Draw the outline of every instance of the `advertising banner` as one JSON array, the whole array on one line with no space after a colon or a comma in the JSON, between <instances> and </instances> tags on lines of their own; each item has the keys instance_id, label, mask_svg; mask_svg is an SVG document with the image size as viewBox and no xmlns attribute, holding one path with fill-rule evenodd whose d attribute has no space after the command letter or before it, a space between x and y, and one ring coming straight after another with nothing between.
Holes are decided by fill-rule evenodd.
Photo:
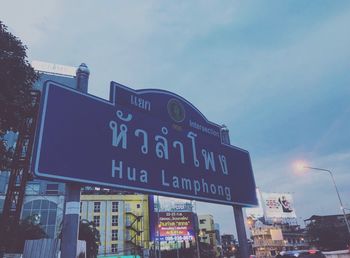
<instances>
[{"instance_id":1,"label":"advertising banner","mask_svg":"<svg viewBox=\"0 0 350 258\"><path fill-rule=\"evenodd\" d=\"M294 209L294 205L293 201L292 194L288 193L269 193L261 192L262 204L264 212L265 218L269 219L270 218L279 218L283 219L290 218L296 218L296 214Z\"/></svg>"},{"instance_id":2,"label":"advertising banner","mask_svg":"<svg viewBox=\"0 0 350 258\"><path fill-rule=\"evenodd\" d=\"M155 232L157 232L155 236L155 240L158 241L158 231L160 235L160 239L162 242L167 241L194 241L195 237L194 232L193 217L193 213L189 212L159 212L159 223L156 227Z\"/></svg>"},{"instance_id":3,"label":"advertising banner","mask_svg":"<svg viewBox=\"0 0 350 258\"><path fill-rule=\"evenodd\" d=\"M159 196L152 196L153 198L154 206L154 210L155 212L160 211L163 212L192 212L193 208L193 205L191 201L182 199L169 197ZM159 210L158 209L158 204L159 206Z\"/></svg>"}]
</instances>

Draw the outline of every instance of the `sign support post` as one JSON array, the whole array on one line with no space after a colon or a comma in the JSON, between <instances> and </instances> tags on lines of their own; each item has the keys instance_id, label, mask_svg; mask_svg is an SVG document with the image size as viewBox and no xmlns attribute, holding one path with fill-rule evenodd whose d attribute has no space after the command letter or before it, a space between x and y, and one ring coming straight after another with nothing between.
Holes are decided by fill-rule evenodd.
<instances>
[{"instance_id":1,"label":"sign support post","mask_svg":"<svg viewBox=\"0 0 350 258\"><path fill-rule=\"evenodd\" d=\"M80 190L81 188L79 184L71 183L67 183L66 186L65 209L64 219L62 231L62 240L61 257L73 258L77 258L77 246L79 230L80 201Z\"/></svg>"},{"instance_id":2,"label":"sign support post","mask_svg":"<svg viewBox=\"0 0 350 258\"><path fill-rule=\"evenodd\" d=\"M233 205L233 208L236 226L238 240L239 242L239 249L240 257L249 257L248 248L247 238L245 228L245 224L242 207L237 205Z\"/></svg>"},{"instance_id":3,"label":"sign support post","mask_svg":"<svg viewBox=\"0 0 350 258\"><path fill-rule=\"evenodd\" d=\"M77 247L79 231L80 203L80 197L81 185L76 183L67 183L66 186L65 208L65 212L63 215L62 242L61 251L61 257L70 258L77 258ZM82 92L87 93L89 73L88 67L83 62L79 67L77 71L77 89Z\"/></svg>"},{"instance_id":4,"label":"sign support post","mask_svg":"<svg viewBox=\"0 0 350 258\"><path fill-rule=\"evenodd\" d=\"M161 258L161 246L160 233L160 229L159 224L160 226L160 221L159 212L160 208L159 195L157 195L157 226L158 242L158 258Z\"/></svg>"},{"instance_id":5,"label":"sign support post","mask_svg":"<svg viewBox=\"0 0 350 258\"><path fill-rule=\"evenodd\" d=\"M242 206L237 205L233 205L233 209L235 220L237 235L239 243L239 249L240 257L249 257L247 239L245 228L245 223L244 219ZM221 130L222 136L222 142L228 144L230 144L229 131L226 126L223 126Z\"/></svg>"}]
</instances>

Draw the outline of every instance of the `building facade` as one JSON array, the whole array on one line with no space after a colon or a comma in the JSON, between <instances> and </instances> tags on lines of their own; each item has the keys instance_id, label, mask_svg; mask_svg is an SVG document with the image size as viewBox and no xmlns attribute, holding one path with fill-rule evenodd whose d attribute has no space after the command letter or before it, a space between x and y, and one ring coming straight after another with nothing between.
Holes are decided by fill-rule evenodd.
<instances>
[{"instance_id":1,"label":"building facade","mask_svg":"<svg viewBox=\"0 0 350 258\"><path fill-rule=\"evenodd\" d=\"M148 196L136 194L83 194L81 196L81 219L85 219L89 221L93 221L100 233L100 240L99 255L108 255L115 254L120 255L137 254L141 255L149 246L150 239Z\"/></svg>"},{"instance_id":2,"label":"building facade","mask_svg":"<svg viewBox=\"0 0 350 258\"><path fill-rule=\"evenodd\" d=\"M301 228L298 224L296 212L294 208L294 203L292 193L274 193L262 192L257 189L257 193L259 204L259 208L250 208L246 209L247 219L247 226L251 231L251 236L253 241L252 248L257 257L274 257L278 252L286 250L294 250L307 249L308 245L305 240L305 230Z\"/></svg>"},{"instance_id":3,"label":"building facade","mask_svg":"<svg viewBox=\"0 0 350 258\"><path fill-rule=\"evenodd\" d=\"M274 257L282 251L299 250L304 250L309 248L308 244L305 240L305 231L296 225L283 224L267 225L262 224L251 228L251 232L252 236L253 244L252 243L253 251L257 257L263 258Z\"/></svg>"},{"instance_id":4,"label":"building facade","mask_svg":"<svg viewBox=\"0 0 350 258\"><path fill-rule=\"evenodd\" d=\"M61 224L63 216L64 204L64 185L58 183L40 180L34 180L27 183L25 195L24 202L21 215L21 219L25 219L31 216L35 216L39 219L37 222L46 233L49 238L57 238L61 230Z\"/></svg>"},{"instance_id":5,"label":"building facade","mask_svg":"<svg viewBox=\"0 0 350 258\"><path fill-rule=\"evenodd\" d=\"M37 222L46 233L49 238L55 238L59 234L63 215L65 187L63 183L52 182L44 180L34 179L27 181L21 214L21 219L25 219L29 216L34 216L37 218ZM40 76L33 86L33 89L41 91L45 82L51 80L65 85L72 88L77 88L77 79L76 72L77 68L68 66L60 65L37 61L33 61L32 65L35 71L39 73ZM2 212L3 204L5 199L9 177L9 171L0 171L0 209ZM17 140L17 135L15 135L9 139L10 147L14 146Z\"/></svg>"},{"instance_id":6,"label":"building facade","mask_svg":"<svg viewBox=\"0 0 350 258\"><path fill-rule=\"evenodd\" d=\"M251 231L253 242L252 246L254 254L259 258L271 258L276 256L280 252L284 250L285 244L283 237L281 228L279 226L275 226L261 225L263 226L251 228Z\"/></svg>"},{"instance_id":7,"label":"building facade","mask_svg":"<svg viewBox=\"0 0 350 258\"><path fill-rule=\"evenodd\" d=\"M305 239L305 229L303 229L298 225L283 224L279 226L282 228L282 233L286 251L295 250L304 250L309 248L309 245Z\"/></svg>"},{"instance_id":8,"label":"building facade","mask_svg":"<svg viewBox=\"0 0 350 258\"><path fill-rule=\"evenodd\" d=\"M217 243L216 238L216 234L214 220L212 215L198 215L199 236L199 241L202 242L209 244L214 247L216 247Z\"/></svg>"},{"instance_id":9,"label":"building facade","mask_svg":"<svg viewBox=\"0 0 350 258\"><path fill-rule=\"evenodd\" d=\"M44 180L33 179L33 180L27 182L21 217L22 220L30 216L37 215L39 224L50 238L56 238L60 232L63 216L65 193L65 184L61 183ZM31 65L40 76L37 82L33 85L33 89L41 91L46 81L54 81L65 85L71 88L77 88L77 78L76 74L77 68L69 66L54 64L38 61L33 61Z\"/></svg>"},{"instance_id":10,"label":"building facade","mask_svg":"<svg viewBox=\"0 0 350 258\"><path fill-rule=\"evenodd\" d=\"M310 246L323 250L340 250L349 248L349 230L346 223L345 218L347 219L348 223L350 223L350 214L346 214L346 218L343 214L338 214L336 215L328 215L322 216L318 215L314 215L309 218L305 220L306 228L306 240Z\"/></svg>"}]
</instances>

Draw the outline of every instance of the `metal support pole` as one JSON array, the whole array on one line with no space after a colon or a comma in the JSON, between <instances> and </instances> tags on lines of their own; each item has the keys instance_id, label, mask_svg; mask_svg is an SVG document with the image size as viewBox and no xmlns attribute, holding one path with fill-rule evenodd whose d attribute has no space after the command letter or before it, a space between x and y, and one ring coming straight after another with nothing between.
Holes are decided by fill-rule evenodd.
<instances>
[{"instance_id":1,"label":"metal support pole","mask_svg":"<svg viewBox=\"0 0 350 258\"><path fill-rule=\"evenodd\" d=\"M197 232L195 232L196 236L195 235L196 244L197 254L197 258L200 258L200 251L199 240Z\"/></svg>"},{"instance_id":2,"label":"metal support pole","mask_svg":"<svg viewBox=\"0 0 350 258\"><path fill-rule=\"evenodd\" d=\"M344 219L348 230L349 235L350 237L350 227L343 205L339 192L332 173L330 171L330 173L333 183L334 186L340 203L342 212L343 212Z\"/></svg>"},{"instance_id":3,"label":"metal support pole","mask_svg":"<svg viewBox=\"0 0 350 258\"><path fill-rule=\"evenodd\" d=\"M200 247L199 240L198 236L196 236L196 244L197 254L197 258L200 258ZM197 235L197 233L195 234Z\"/></svg>"},{"instance_id":4,"label":"metal support pole","mask_svg":"<svg viewBox=\"0 0 350 258\"><path fill-rule=\"evenodd\" d=\"M61 250L61 257L68 258L77 258L77 247L79 231L80 204L80 195L81 185L74 183L67 183L66 186L65 211L65 213L63 216L62 241ZM77 80L77 89L82 92L87 93L88 85L88 80L90 72L86 64L82 63L77 70L76 74Z\"/></svg>"},{"instance_id":5,"label":"metal support pole","mask_svg":"<svg viewBox=\"0 0 350 258\"><path fill-rule=\"evenodd\" d=\"M194 224L196 225L195 228L194 232L195 232L196 249L197 251L197 258L201 258L200 255L199 237L198 235L199 233L198 218L196 214L194 217L196 221ZM194 206L195 207L195 212L197 215L197 209L196 203L195 201L194 205L193 207L192 201L191 200L192 211L193 213L193 208ZM198 228L198 233L197 231Z\"/></svg>"},{"instance_id":6,"label":"metal support pole","mask_svg":"<svg viewBox=\"0 0 350 258\"><path fill-rule=\"evenodd\" d=\"M326 169L313 167L305 166L303 167L309 169L314 170L328 172L331 177L333 185L335 188L336 192L340 205L340 207L342 211L347 228L349 236L350 238L350 227L345 211L337 186L335 182L335 180L333 174L330 170Z\"/></svg>"},{"instance_id":7,"label":"metal support pole","mask_svg":"<svg viewBox=\"0 0 350 258\"><path fill-rule=\"evenodd\" d=\"M240 257L245 258L249 257L248 245L246 233L245 228L245 219L244 219L242 207L237 205L233 205L233 209L235 220L236 226L237 236L239 243L239 249ZM221 129L221 140L223 143L230 144L229 131L228 129L224 124Z\"/></svg>"},{"instance_id":8,"label":"metal support pole","mask_svg":"<svg viewBox=\"0 0 350 258\"><path fill-rule=\"evenodd\" d=\"M178 240L176 240L176 248L177 254L177 258L181 258L179 256L179 249L178 244Z\"/></svg>"},{"instance_id":9,"label":"metal support pole","mask_svg":"<svg viewBox=\"0 0 350 258\"><path fill-rule=\"evenodd\" d=\"M233 208L236 226L237 233L237 237L239 242L239 249L240 257L244 258L249 256L248 244L247 239L245 228L245 222L243 214L243 210L241 206L233 205Z\"/></svg>"},{"instance_id":10,"label":"metal support pole","mask_svg":"<svg viewBox=\"0 0 350 258\"><path fill-rule=\"evenodd\" d=\"M161 258L161 248L160 231L160 215L159 217L160 205L159 197L157 194L157 226L158 242L158 258Z\"/></svg>"},{"instance_id":11,"label":"metal support pole","mask_svg":"<svg viewBox=\"0 0 350 258\"><path fill-rule=\"evenodd\" d=\"M67 183L66 186L66 190L65 211L62 232L62 240L61 257L70 258L77 258L77 247L79 227L80 205L80 192L81 186L77 184L73 183Z\"/></svg>"}]
</instances>

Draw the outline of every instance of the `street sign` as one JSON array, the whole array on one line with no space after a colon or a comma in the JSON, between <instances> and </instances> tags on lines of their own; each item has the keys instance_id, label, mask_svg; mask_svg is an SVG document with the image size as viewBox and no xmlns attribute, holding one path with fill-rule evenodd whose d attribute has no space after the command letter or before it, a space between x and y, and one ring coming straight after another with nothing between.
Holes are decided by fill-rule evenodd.
<instances>
[{"instance_id":1,"label":"street sign","mask_svg":"<svg viewBox=\"0 0 350 258\"><path fill-rule=\"evenodd\" d=\"M257 205L255 185L249 153L239 148L222 143L221 127L209 121L190 103L183 98L173 93L161 90L134 90L114 82L111 82L110 101L86 94L53 82L48 82L44 88L41 110L33 161L33 170L35 175L43 179L79 182L83 184L114 188L226 204L238 204L246 206Z\"/></svg>"}]
</instances>

